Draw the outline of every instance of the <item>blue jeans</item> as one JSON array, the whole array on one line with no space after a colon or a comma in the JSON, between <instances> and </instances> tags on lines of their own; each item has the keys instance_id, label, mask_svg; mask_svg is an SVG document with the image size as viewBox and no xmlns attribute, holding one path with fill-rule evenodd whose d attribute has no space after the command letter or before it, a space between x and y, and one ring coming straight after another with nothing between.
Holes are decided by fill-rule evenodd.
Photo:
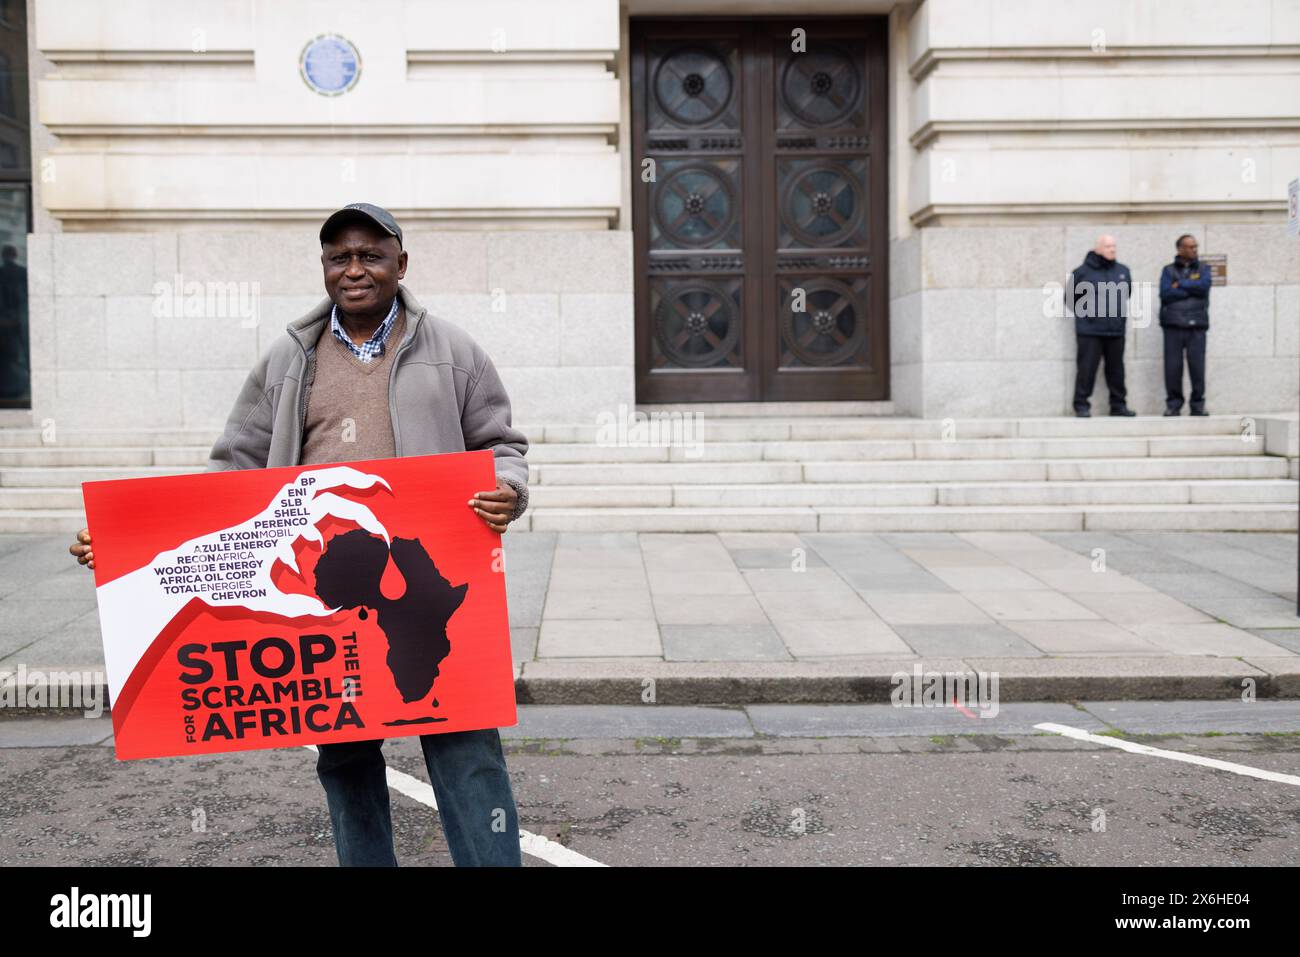
<instances>
[{"instance_id":1,"label":"blue jeans","mask_svg":"<svg viewBox=\"0 0 1300 957\"><path fill-rule=\"evenodd\" d=\"M497 728L479 730L421 735L420 740L446 840L455 866L522 866L516 806ZM317 773L325 789L340 866L397 866L393 840L389 793L381 739L318 745Z\"/></svg>"}]
</instances>

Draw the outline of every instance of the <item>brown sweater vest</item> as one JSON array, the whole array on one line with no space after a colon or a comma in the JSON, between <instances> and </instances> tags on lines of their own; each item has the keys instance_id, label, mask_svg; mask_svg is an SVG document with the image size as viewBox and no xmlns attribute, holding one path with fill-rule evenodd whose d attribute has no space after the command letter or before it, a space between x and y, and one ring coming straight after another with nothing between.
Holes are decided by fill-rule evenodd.
<instances>
[{"instance_id":1,"label":"brown sweater vest","mask_svg":"<svg viewBox=\"0 0 1300 957\"><path fill-rule=\"evenodd\" d=\"M327 320L316 345L313 377L308 391L301 463L310 464L378 459L396 456L389 402L389 385L393 360L405 332L405 311L401 308L386 342L384 354L368 363L361 362L333 334Z\"/></svg>"}]
</instances>

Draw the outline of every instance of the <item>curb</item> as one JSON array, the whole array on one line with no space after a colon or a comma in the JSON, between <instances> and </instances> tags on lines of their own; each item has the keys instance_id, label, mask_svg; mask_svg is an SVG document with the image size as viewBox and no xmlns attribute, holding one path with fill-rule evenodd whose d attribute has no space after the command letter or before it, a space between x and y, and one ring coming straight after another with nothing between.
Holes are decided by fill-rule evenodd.
<instances>
[{"instance_id":1,"label":"curb","mask_svg":"<svg viewBox=\"0 0 1300 957\"><path fill-rule=\"evenodd\" d=\"M1000 702L1071 702L1081 700L1198 700L1239 698L1248 690L1257 698L1300 698L1300 656L1242 661L1235 659L1184 656L1164 659L1068 658L859 660L833 663L677 662L532 662L523 664L515 684L519 704L668 704L675 705L828 704L888 703L903 689L898 674L919 685L932 673L997 677L996 693Z\"/></svg>"},{"instance_id":2,"label":"curb","mask_svg":"<svg viewBox=\"0 0 1300 957\"><path fill-rule=\"evenodd\" d=\"M522 705L647 705L854 704L889 703L906 681L921 685L941 675L975 675L991 689L994 675L999 702L1073 702L1083 700L1209 700L1241 697L1248 691L1260 699L1300 699L1300 656L1240 660L1199 656L1171 656L1162 658L857 659L828 662L678 662L593 659L518 663L515 667L516 701ZM95 669L27 668L27 687L19 698L12 678L0 685L0 714L25 715L84 712L83 701L107 701L107 687ZM29 690L50 673L82 676L61 685L56 699L33 708Z\"/></svg>"}]
</instances>

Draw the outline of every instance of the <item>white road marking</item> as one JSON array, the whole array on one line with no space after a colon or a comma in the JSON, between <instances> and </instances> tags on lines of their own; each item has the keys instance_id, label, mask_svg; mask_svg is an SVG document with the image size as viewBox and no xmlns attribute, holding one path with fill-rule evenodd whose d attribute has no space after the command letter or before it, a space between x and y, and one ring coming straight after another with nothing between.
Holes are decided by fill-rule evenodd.
<instances>
[{"instance_id":1,"label":"white road marking","mask_svg":"<svg viewBox=\"0 0 1300 957\"><path fill-rule=\"evenodd\" d=\"M1241 775L1300 787L1300 776L1259 769L1231 762L1157 748L1112 737L1097 735L1080 729L1053 723L1041 723L1034 726L1038 730L1048 731L1079 740L1094 742L1138 754L1165 758L1181 762L1227 771Z\"/></svg>"},{"instance_id":2,"label":"white road marking","mask_svg":"<svg viewBox=\"0 0 1300 957\"><path fill-rule=\"evenodd\" d=\"M553 866L570 867L603 867L607 866L545 837L520 828L520 844L522 852L545 861ZM437 804L435 794L430 784L389 766L386 770L387 781L390 788L437 811ZM306 749L316 752L316 746L304 745Z\"/></svg>"}]
</instances>

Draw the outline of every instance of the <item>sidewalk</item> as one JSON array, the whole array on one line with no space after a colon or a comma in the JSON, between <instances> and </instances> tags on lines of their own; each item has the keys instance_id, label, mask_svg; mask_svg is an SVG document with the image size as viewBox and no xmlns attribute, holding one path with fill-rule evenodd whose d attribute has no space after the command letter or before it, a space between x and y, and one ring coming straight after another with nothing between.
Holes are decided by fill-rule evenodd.
<instances>
[{"instance_id":1,"label":"sidewalk","mask_svg":"<svg viewBox=\"0 0 1300 957\"><path fill-rule=\"evenodd\" d=\"M1300 698L1300 620L1295 615L1297 542L1295 534L1159 532L779 533L510 532L504 537L512 635L521 704L726 704L888 702L895 672L970 671L997 673L1001 701L1237 698L1248 685L1258 697ZM102 655L91 575L67 554L69 535L0 536L0 670L102 670Z\"/></svg>"}]
</instances>

